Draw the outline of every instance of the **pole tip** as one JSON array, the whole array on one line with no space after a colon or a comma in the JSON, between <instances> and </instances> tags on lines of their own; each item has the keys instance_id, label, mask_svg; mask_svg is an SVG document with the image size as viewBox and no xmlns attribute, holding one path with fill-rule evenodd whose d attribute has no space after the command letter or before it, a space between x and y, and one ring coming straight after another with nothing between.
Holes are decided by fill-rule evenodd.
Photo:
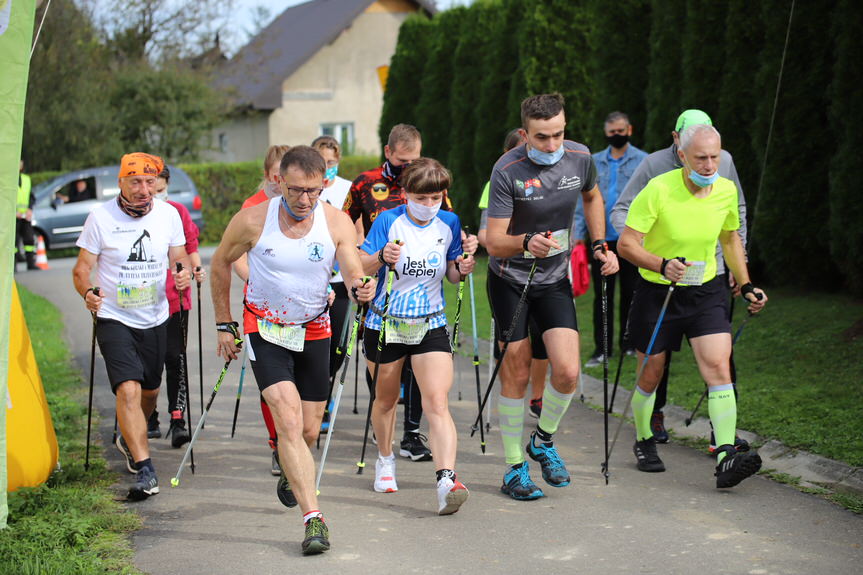
<instances>
[{"instance_id":1,"label":"pole tip","mask_svg":"<svg viewBox=\"0 0 863 575\"><path fill-rule=\"evenodd\" d=\"M177 477L173 477L170 482L172 487L176 487L179 486L179 480Z\"/></svg>"}]
</instances>

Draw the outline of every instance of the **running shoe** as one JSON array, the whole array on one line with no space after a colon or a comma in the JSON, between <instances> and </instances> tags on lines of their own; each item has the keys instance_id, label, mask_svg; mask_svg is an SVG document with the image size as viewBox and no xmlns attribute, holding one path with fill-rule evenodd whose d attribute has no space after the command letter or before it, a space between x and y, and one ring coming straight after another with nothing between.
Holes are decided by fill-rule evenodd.
<instances>
[{"instance_id":1,"label":"running shoe","mask_svg":"<svg viewBox=\"0 0 863 575\"><path fill-rule=\"evenodd\" d=\"M148 467L144 467L136 472L136 481L130 486L128 494L128 500L137 501L143 500L151 496L159 493L158 479L154 471Z\"/></svg>"},{"instance_id":2,"label":"running shoe","mask_svg":"<svg viewBox=\"0 0 863 575\"><path fill-rule=\"evenodd\" d=\"M437 484L437 493L439 508L438 515L447 515L456 513L464 502L466 502L469 496L469 492L465 486L459 481L444 477Z\"/></svg>"},{"instance_id":3,"label":"running shoe","mask_svg":"<svg viewBox=\"0 0 863 575\"><path fill-rule=\"evenodd\" d=\"M272 449L271 472L272 476L280 476L282 473L279 461L278 449Z\"/></svg>"},{"instance_id":4,"label":"running shoe","mask_svg":"<svg viewBox=\"0 0 863 575\"><path fill-rule=\"evenodd\" d=\"M280 477L277 486L277 490L276 490L279 501L285 506L289 508L296 507L298 503L287 478L284 473L280 473Z\"/></svg>"},{"instance_id":5,"label":"running shoe","mask_svg":"<svg viewBox=\"0 0 863 575\"><path fill-rule=\"evenodd\" d=\"M757 452L748 452L740 453L734 446L726 444L717 449L718 453L726 452L726 456L716 467L715 474L717 488L727 488L735 486L745 479L753 475L759 471L763 462Z\"/></svg>"},{"instance_id":6,"label":"running shoe","mask_svg":"<svg viewBox=\"0 0 863 575\"><path fill-rule=\"evenodd\" d=\"M604 359L604 355L601 353L596 353L591 357L589 358L585 364L585 367L590 368L600 366L603 364Z\"/></svg>"},{"instance_id":7,"label":"running shoe","mask_svg":"<svg viewBox=\"0 0 863 575\"><path fill-rule=\"evenodd\" d=\"M545 495L542 491L531 479L529 473L529 465L527 461L524 461L519 464L510 466L504 476L501 491L516 500L532 500L540 498Z\"/></svg>"},{"instance_id":8,"label":"running shoe","mask_svg":"<svg viewBox=\"0 0 863 575\"><path fill-rule=\"evenodd\" d=\"M741 453L749 451L751 447L749 443L744 439L736 435L735 437L734 446L737 451ZM710 443L707 451L711 454L715 454L717 450L716 442L714 433L711 430Z\"/></svg>"},{"instance_id":9,"label":"running shoe","mask_svg":"<svg viewBox=\"0 0 863 575\"><path fill-rule=\"evenodd\" d=\"M635 442L633 451L637 459L637 467L640 471L649 472L664 472L666 469L661 459L659 458L656 446L656 441L653 436L647 439Z\"/></svg>"},{"instance_id":10,"label":"running shoe","mask_svg":"<svg viewBox=\"0 0 863 575\"><path fill-rule=\"evenodd\" d=\"M189 432L186 428L186 423L184 419L180 418L174 419L172 418L170 423L169 434L171 438L171 444L173 448L180 448L191 440Z\"/></svg>"},{"instance_id":11,"label":"running shoe","mask_svg":"<svg viewBox=\"0 0 863 575\"><path fill-rule=\"evenodd\" d=\"M135 462L127 445L121 434L118 434L115 443L118 449L122 455L128 472L132 474L136 474L139 472L135 467Z\"/></svg>"},{"instance_id":12,"label":"running shoe","mask_svg":"<svg viewBox=\"0 0 863 575\"><path fill-rule=\"evenodd\" d=\"M666 444L669 440L669 435L664 425L664 413L660 411L652 413L651 417L650 426L653 436L657 443Z\"/></svg>"},{"instance_id":13,"label":"running shoe","mask_svg":"<svg viewBox=\"0 0 863 575\"><path fill-rule=\"evenodd\" d=\"M537 399L531 399L529 405L529 415L534 418L539 418L541 414L542 408L542 397Z\"/></svg>"},{"instance_id":14,"label":"running shoe","mask_svg":"<svg viewBox=\"0 0 863 575\"><path fill-rule=\"evenodd\" d=\"M427 461L432 460L432 454L430 450L423 442L428 440L426 436L416 432L406 432L401 441L399 455L403 457L411 459L413 461Z\"/></svg>"},{"instance_id":15,"label":"running shoe","mask_svg":"<svg viewBox=\"0 0 863 575\"><path fill-rule=\"evenodd\" d=\"M322 553L330 549L329 536L328 528L322 518L318 517L312 517L305 525L305 538L302 543L302 549L303 555L309 555Z\"/></svg>"},{"instance_id":16,"label":"running shoe","mask_svg":"<svg viewBox=\"0 0 863 575\"><path fill-rule=\"evenodd\" d=\"M161 433L160 424L158 417L158 411L154 409L154 410L148 419L147 435L148 439L157 439L161 437Z\"/></svg>"},{"instance_id":17,"label":"running shoe","mask_svg":"<svg viewBox=\"0 0 863 575\"><path fill-rule=\"evenodd\" d=\"M382 493L391 493L399 491L397 485L395 478L395 470L396 462L394 457L384 458L379 456L376 462L376 472L374 484L374 491Z\"/></svg>"},{"instance_id":18,"label":"running shoe","mask_svg":"<svg viewBox=\"0 0 863 575\"><path fill-rule=\"evenodd\" d=\"M571 479L564 463L553 444L540 443L537 447L536 442L536 432L533 432L526 447L526 451L530 458L540 463L542 472L542 476L546 483L555 487L563 487L569 485Z\"/></svg>"}]
</instances>

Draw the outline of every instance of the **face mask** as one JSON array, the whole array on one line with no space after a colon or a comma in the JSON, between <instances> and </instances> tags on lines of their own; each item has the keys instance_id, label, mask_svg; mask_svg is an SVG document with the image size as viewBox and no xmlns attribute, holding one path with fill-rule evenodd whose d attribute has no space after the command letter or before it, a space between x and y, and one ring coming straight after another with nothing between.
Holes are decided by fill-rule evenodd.
<instances>
[{"instance_id":1,"label":"face mask","mask_svg":"<svg viewBox=\"0 0 863 575\"><path fill-rule=\"evenodd\" d=\"M384 168L384 175L393 180L397 180L405 168L409 163L402 164L397 166L393 165L389 160L386 160Z\"/></svg>"},{"instance_id":2,"label":"face mask","mask_svg":"<svg viewBox=\"0 0 863 575\"><path fill-rule=\"evenodd\" d=\"M167 200L168 198L168 194L167 190L154 194L156 198L162 200Z\"/></svg>"},{"instance_id":3,"label":"face mask","mask_svg":"<svg viewBox=\"0 0 863 575\"><path fill-rule=\"evenodd\" d=\"M608 143L611 147L619 149L624 147L629 141L629 136L625 134L615 134L606 137Z\"/></svg>"},{"instance_id":4,"label":"face mask","mask_svg":"<svg viewBox=\"0 0 863 575\"><path fill-rule=\"evenodd\" d=\"M718 169L711 177L704 176L689 168L690 169L688 177L694 184L700 188L706 187L716 182L719 178Z\"/></svg>"},{"instance_id":5,"label":"face mask","mask_svg":"<svg viewBox=\"0 0 863 575\"><path fill-rule=\"evenodd\" d=\"M137 205L130 202L120 193L117 197L118 206L124 213L134 218L139 218L148 214L151 210L153 206L153 202L152 198L145 204Z\"/></svg>"},{"instance_id":6,"label":"face mask","mask_svg":"<svg viewBox=\"0 0 863 575\"><path fill-rule=\"evenodd\" d=\"M528 145L527 153L530 160L539 165L544 166L551 166L557 163L563 156L565 152L564 146L562 145L554 152L542 152L535 149Z\"/></svg>"},{"instance_id":7,"label":"face mask","mask_svg":"<svg viewBox=\"0 0 863 575\"><path fill-rule=\"evenodd\" d=\"M407 203L408 209L411 215L415 217L417 220L425 222L432 220L437 214L441 206L442 201L431 206L427 206L414 201L408 198Z\"/></svg>"},{"instance_id":8,"label":"face mask","mask_svg":"<svg viewBox=\"0 0 863 575\"><path fill-rule=\"evenodd\" d=\"M324 179L331 181L335 179L338 173L338 164L334 165L334 166L327 168L325 172Z\"/></svg>"},{"instance_id":9,"label":"face mask","mask_svg":"<svg viewBox=\"0 0 863 575\"><path fill-rule=\"evenodd\" d=\"M312 205L311 210L305 216L301 217L295 214L291 209L285 197L282 195L281 202L282 206L290 216L294 219L298 221L302 221L309 217L314 211L316 204Z\"/></svg>"}]
</instances>

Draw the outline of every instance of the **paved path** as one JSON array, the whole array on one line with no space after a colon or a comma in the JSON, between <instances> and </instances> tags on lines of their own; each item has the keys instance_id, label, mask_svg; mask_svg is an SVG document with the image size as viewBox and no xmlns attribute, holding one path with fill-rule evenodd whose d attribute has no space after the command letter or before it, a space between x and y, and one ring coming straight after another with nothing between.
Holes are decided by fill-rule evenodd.
<instances>
[{"instance_id":1,"label":"paved path","mask_svg":"<svg viewBox=\"0 0 863 575\"><path fill-rule=\"evenodd\" d=\"M535 502L515 502L498 492L504 465L496 423L488 438L488 454L480 454L478 438L468 438L476 407L472 364L459 357L463 401L458 400L455 386L449 397L459 433L458 473L471 491L471 499L457 515L436 517L433 463L398 462L399 493L383 495L372 492L374 450L364 475L356 475L367 396L360 381L359 414L352 414L354 369L352 364L321 488L320 505L331 529L332 550L320 557L301 558L299 544L303 536L299 511L282 508L275 495L276 479L269 474L270 455L258 406L258 392L248 369L235 439L229 437L240 365L233 365L195 449L197 474L185 469L180 488L168 487L183 454L161 439L150 442L163 491L158 496L131 506L143 516L145 526L133 536L136 566L151 574L280 574L292 569L332 569L339 574L435 572L454 573L616 573L843 574L860 572L863 561L863 518L825 501L761 477L751 478L733 490L715 490L712 459L693 449L673 444L659 448L669 471L655 475L637 472L631 450L632 428L626 425L611 461L611 484L606 487L599 471L602 458L602 414L574 403L556 439L574 481L560 490L542 484L536 464L532 473L548 496ZM61 307L72 352L86 374L90 340L90 319L71 284L72 259L51 260L52 270L15 276L20 283ZM113 405L102 362L97 360L96 402L103 417L100 430L110 465L120 472L118 494L130 478L110 445ZM214 354L213 316L206 287L204 291L204 385L207 398L223 363ZM197 335L193 328L189 347L193 406L198 408ZM160 397L160 413L165 411L165 396Z\"/></svg>"}]
</instances>

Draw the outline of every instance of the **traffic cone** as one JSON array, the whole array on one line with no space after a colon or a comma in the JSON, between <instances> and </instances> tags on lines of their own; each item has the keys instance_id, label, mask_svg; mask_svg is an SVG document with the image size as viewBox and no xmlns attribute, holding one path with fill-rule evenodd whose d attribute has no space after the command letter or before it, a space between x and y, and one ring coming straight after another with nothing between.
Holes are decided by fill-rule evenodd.
<instances>
[{"instance_id":1,"label":"traffic cone","mask_svg":"<svg viewBox=\"0 0 863 575\"><path fill-rule=\"evenodd\" d=\"M43 236L39 235L37 238L36 261L35 262L37 267L43 270L48 270L49 268L47 256L46 249Z\"/></svg>"}]
</instances>

